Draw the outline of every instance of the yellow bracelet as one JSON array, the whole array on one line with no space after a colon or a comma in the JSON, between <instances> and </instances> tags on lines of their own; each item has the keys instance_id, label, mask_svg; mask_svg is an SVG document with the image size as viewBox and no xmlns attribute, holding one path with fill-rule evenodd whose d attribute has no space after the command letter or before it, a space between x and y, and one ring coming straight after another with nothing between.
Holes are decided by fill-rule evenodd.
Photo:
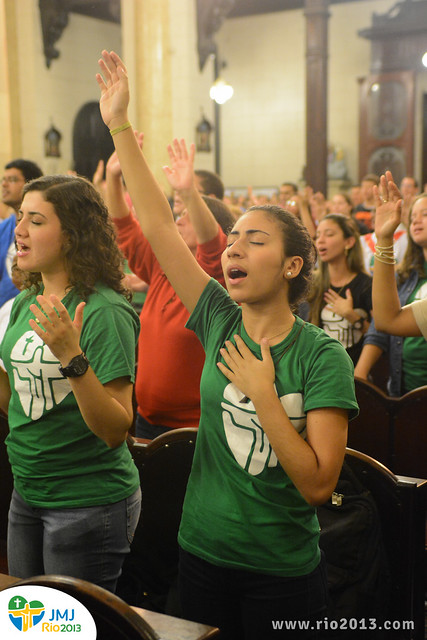
<instances>
[{"instance_id":1,"label":"yellow bracelet","mask_svg":"<svg viewBox=\"0 0 427 640\"><path fill-rule=\"evenodd\" d=\"M397 261L394 257L390 257L383 254L379 254L375 253L375 259L380 262L384 264L395 265Z\"/></svg>"},{"instance_id":2,"label":"yellow bracelet","mask_svg":"<svg viewBox=\"0 0 427 640\"><path fill-rule=\"evenodd\" d=\"M113 129L110 129L110 133L112 137L113 136L120 132L132 127L131 123L128 121L123 124Z\"/></svg>"},{"instance_id":3,"label":"yellow bracelet","mask_svg":"<svg viewBox=\"0 0 427 640\"><path fill-rule=\"evenodd\" d=\"M390 259L394 259L394 246L392 245L388 247L381 247L377 245L375 247L375 256L378 257L382 257Z\"/></svg>"}]
</instances>

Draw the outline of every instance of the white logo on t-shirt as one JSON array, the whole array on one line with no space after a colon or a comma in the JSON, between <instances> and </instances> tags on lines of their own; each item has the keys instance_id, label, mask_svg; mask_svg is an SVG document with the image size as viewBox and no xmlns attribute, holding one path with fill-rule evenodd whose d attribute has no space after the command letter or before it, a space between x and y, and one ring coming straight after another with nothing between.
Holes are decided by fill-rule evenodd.
<instances>
[{"instance_id":1,"label":"white logo on t-shirt","mask_svg":"<svg viewBox=\"0 0 427 640\"><path fill-rule=\"evenodd\" d=\"M221 404L223 409L222 418L227 442L238 464L252 475L258 475L267 467L275 467L278 463L277 458L261 426L253 404L250 400L242 403L243 393L232 382L224 389L224 400ZM305 439L306 433L306 416L303 409L303 396L299 393L291 393L280 397L280 401L297 432Z\"/></svg>"},{"instance_id":2,"label":"white logo on t-shirt","mask_svg":"<svg viewBox=\"0 0 427 640\"><path fill-rule=\"evenodd\" d=\"M417 300L422 300L426 298L427 298L427 283L423 283L419 288L414 297L414 301Z\"/></svg>"},{"instance_id":3,"label":"white logo on t-shirt","mask_svg":"<svg viewBox=\"0 0 427 640\"><path fill-rule=\"evenodd\" d=\"M39 419L45 411L51 409L54 404L58 404L72 391L68 380L62 377L59 371L59 363L48 347L37 334L32 331L27 331L16 343L11 352L11 365L13 366L14 384L26 415L33 420Z\"/></svg>"}]
</instances>

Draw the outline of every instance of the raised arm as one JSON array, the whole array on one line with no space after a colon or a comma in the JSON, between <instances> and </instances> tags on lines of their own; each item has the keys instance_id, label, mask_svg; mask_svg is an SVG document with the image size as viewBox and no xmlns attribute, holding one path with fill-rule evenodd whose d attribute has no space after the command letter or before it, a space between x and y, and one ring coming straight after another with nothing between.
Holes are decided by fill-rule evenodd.
<instances>
[{"instance_id":1,"label":"raised arm","mask_svg":"<svg viewBox=\"0 0 427 640\"><path fill-rule=\"evenodd\" d=\"M204 244L214 239L218 233L218 223L210 210L195 187L194 178L194 166L195 144L191 144L188 151L184 139L179 140L175 139L172 145L168 145L168 150L170 161L170 167L164 167L164 171L169 183L174 190L178 192L186 207L191 222L196 234L198 244Z\"/></svg>"},{"instance_id":2,"label":"raised arm","mask_svg":"<svg viewBox=\"0 0 427 640\"><path fill-rule=\"evenodd\" d=\"M185 306L191 312L194 308L202 292L209 280L209 276L204 272L194 259L189 249L180 236L173 219L169 204L160 186L154 177L136 140L128 119L127 111L129 99L128 81L125 67L119 56L113 52L103 51L102 58L99 62L104 77L97 73L97 81L101 90L100 108L103 120L113 134L113 138L125 181L141 227L168 279Z\"/></svg>"},{"instance_id":3,"label":"raised arm","mask_svg":"<svg viewBox=\"0 0 427 640\"><path fill-rule=\"evenodd\" d=\"M374 195L376 203L375 230L377 241L375 256L372 293L373 303L373 312L376 329L393 335L408 336L420 336L421 332L416 322L410 305L401 308L397 290L394 267L395 263L393 255L393 235L401 219L401 210L402 202L400 193L393 179L391 172L387 172L381 177L380 188L374 186Z\"/></svg>"},{"instance_id":4,"label":"raised arm","mask_svg":"<svg viewBox=\"0 0 427 640\"><path fill-rule=\"evenodd\" d=\"M129 214L129 208L125 198L125 193L122 178L122 173L119 160L115 150L107 162L106 169L106 178L105 199L108 210L112 218L126 218Z\"/></svg>"},{"instance_id":5,"label":"raised arm","mask_svg":"<svg viewBox=\"0 0 427 640\"><path fill-rule=\"evenodd\" d=\"M380 358L384 352L379 346L372 344L365 344L363 347L357 363L354 370L354 376L362 379L367 380L370 373L373 367Z\"/></svg>"}]
</instances>

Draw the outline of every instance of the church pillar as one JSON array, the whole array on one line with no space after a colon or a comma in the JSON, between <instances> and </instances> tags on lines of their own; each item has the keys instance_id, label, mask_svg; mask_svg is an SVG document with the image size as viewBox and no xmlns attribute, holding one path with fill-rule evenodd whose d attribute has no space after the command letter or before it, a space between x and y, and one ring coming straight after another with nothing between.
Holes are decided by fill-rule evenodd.
<instances>
[{"instance_id":1,"label":"church pillar","mask_svg":"<svg viewBox=\"0 0 427 640\"><path fill-rule=\"evenodd\" d=\"M16 7L13 0L0 0L0 38L3 45L3 52L8 54L0 57L0 137L1 141L0 152L0 162L1 172L6 163L19 154L21 147L21 136L19 98L18 65L17 56L17 34Z\"/></svg>"},{"instance_id":2,"label":"church pillar","mask_svg":"<svg viewBox=\"0 0 427 640\"><path fill-rule=\"evenodd\" d=\"M328 81L327 67L328 49L328 22L329 14L328 10L329 0L305 0L306 34L306 173L305 177L307 184L313 187L314 191L321 191L327 198L327 103Z\"/></svg>"},{"instance_id":3,"label":"church pillar","mask_svg":"<svg viewBox=\"0 0 427 640\"><path fill-rule=\"evenodd\" d=\"M155 176L168 191L168 187L161 168L168 162L166 147L171 141L173 120L170 27L169 0L127 0L122 3L122 41L123 59L128 67L131 93L130 118L133 126L144 132L144 152Z\"/></svg>"}]
</instances>

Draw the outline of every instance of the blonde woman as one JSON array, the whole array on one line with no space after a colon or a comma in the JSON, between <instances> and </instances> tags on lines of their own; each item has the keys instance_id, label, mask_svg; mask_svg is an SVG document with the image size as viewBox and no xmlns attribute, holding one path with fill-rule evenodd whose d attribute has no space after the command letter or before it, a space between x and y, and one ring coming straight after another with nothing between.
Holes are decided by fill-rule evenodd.
<instances>
[{"instance_id":1,"label":"blonde woman","mask_svg":"<svg viewBox=\"0 0 427 640\"><path fill-rule=\"evenodd\" d=\"M318 252L319 266L315 276L314 284L308 299L310 307L308 317L309 321L321 327L331 336L339 340L345 347L355 364L358 360L362 347L364 334L367 330L370 322L372 305L371 296L372 279L365 273L358 231L354 222L345 215L335 214L328 214L320 222L317 229L316 246Z\"/></svg>"}]
</instances>

